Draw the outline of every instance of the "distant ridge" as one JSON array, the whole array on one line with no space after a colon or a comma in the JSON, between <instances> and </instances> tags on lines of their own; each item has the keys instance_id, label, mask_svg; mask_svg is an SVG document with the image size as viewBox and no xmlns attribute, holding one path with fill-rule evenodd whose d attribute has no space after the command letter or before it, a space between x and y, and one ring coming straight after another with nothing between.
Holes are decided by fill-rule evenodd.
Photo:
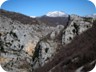
<instances>
[{"instance_id":1,"label":"distant ridge","mask_svg":"<svg viewBox=\"0 0 96 72\"><path fill-rule=\"evenodd\" d=\"M16 20L19 21L24 24L38 24L38 21L34 18L27 16L26 15L14 12L8 11L1 9L0 10L0 16L4 16L12 19L12 20Z\"/></svg>"}]
</instances>

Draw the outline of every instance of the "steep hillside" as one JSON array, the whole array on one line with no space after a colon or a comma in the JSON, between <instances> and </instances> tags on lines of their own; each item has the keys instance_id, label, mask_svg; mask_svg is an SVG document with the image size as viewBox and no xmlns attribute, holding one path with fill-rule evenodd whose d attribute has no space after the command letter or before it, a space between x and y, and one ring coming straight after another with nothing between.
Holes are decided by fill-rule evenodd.
<instances>
[{"instance_id":1,"label":"steep hillside","mask_svg":"<svg viewBox=\"0 0 96 72\"><path fill-rule=\"evenodd\" d=\"M58 54L55 55L53 59L42 67L36 70L35 72L76 72L74 71L79 72L80 72L84 71L82 72L87 72L91 70L94 66L95 64L93 63L96 63L96 32L95 34L96 30L96 22L95 20L93 27L83 33L79 36L76 36L72 42L61 49L60 50L58 53ZM79 68L81 67L81 69L77 69Z\"/></svg>"},{"instance_id":2,"label":"steep hillside","mask_svg":"<svg viewBox=\"0 0 96 72\"><path fill-rule=\"evenodd\" d=\"M69 20L68 16L66 17L53 17L44 16L40 17L37 17L38 20L48 25L53 26L60 25L64 25L65 26Z\"/></svg>"},{"instance_id":3,"label":"steep hillside","mask_svg":"<svg viewBox=\"0 0 96 72\"><path fill-rule=\"evenodd\" d=\"M75 15L69 15L68 18L53 18L49 17L46 19L47 17L43 18L43 20L42 21L42 16L40 19L36 18L31 18L29 17L18 13L6 11L7 10L0 10L0 63L4 69L10 72L33 72L38 68L43 66L46 67L48 66L44 65L53 59L55 58L53 57L57 55L57 59L58 59L58 57L57 53L61 50L63 49L71 53L73 53L73 52L75 45L73 42L75 40L78 40L76 43L78 43L79 36L80 35L87 30L91 28L92 28L94 19L92 18L85 18ZM70 46L71 41L73 46L70 48L68 47L67 49L68 44ZM78 38L76 39L73 38L77 36L78 36ZM52 65L54 65L55 67L55 60ZM64 55L68 54L66 53L68 52L64 52ZM46 72L47 69L45 67L45 72ZM59 53L63 55L63 52ZM48 68L49 71L52 68ZM61 62L63 60L63 56L62 58ZM81 37L80 39L82 40ZM80 44L81 45L83 42ZM67 59L65 56L64 57ZM42 67L41 69L43 70ZM52 18L52 22L51 20ZM71 50L72 48L72 52ZM59 24L56 24L57 23ZM85 44L84 45L85 47ZM73 54L72 55L73 57Z\"/></svg>"},{"instance_id":4,"label":"steep hillside","mask_svg":"<svg viewBox=\"0 0 96 72\"><path fill-rule=\"evenodd\" d=\"M2 16L2 15L12 19L13 20L19 21L24 24L38 24L38 21L34 18L32 18L28 16L18 13L9 11L6 11L2 9L0 9L0 16Z\"/></svg>"}]
</instances>

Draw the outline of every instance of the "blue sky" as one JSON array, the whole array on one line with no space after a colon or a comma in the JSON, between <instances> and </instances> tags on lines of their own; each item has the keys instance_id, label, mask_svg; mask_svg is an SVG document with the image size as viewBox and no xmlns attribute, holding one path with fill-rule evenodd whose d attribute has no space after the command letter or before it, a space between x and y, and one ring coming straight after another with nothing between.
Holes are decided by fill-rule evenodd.
<instances>
[{"instance_id":1,"label":"blue sky","mask_svg":"<svg viewBox=\"0 0 96 72\"><path fill-rule=\"evenodd\" d=\"M92 3L87 0L9 0L7 1L3 4L1 8L6 10L18 12L29 16L40 16L45 14L51 11L62 11L69 14L76 14L81 16L88 15L96 13L96 11L95 7Z\"/></svg>"}]
</instances>

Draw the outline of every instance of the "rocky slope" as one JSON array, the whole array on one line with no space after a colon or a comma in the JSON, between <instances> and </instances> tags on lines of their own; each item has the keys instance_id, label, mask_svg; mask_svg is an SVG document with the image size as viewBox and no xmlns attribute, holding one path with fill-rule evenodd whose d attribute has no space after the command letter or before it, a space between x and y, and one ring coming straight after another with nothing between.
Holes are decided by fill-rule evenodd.
<instances>
[{"instance_id":1,"label":"rocky slope","mask_svg":"<svg viewBox=\"0 0 96 72\"><path fill-rule=\"evenodd\" d=\"M82 17L75 15L70 15L67 17L66 18L67 21L62 21L64 19L62 18L63 19L58 18L54 18L52 24L50 21L50 16L46 21L49 23L43 22L45 21L41 19L43 18L31 18L29 17L18 13L6 11L4 10L0 10L0 63L4 69L10 72L33 72L38 68L43 66L47 63L53 59L54 59L54 56L57 55L60 50L65 49L66 49L66 47L69 43L73 42L75 36L79 36L80 35L85 31L93 26L93 23L94 19L92 18L88 18ZM59 22L60 24L55 24L55 20ZM61 20L62 22L62 25L60 22ZM71 49L74 49L72 46ZM65 53L67 54L66 51ZM37 71L40 72L42 71ZM46 72L45 70L44 72Z\"/></svg>"},{"instance_id":2,"label":"rocky slope","mask_svg":"<svg viewBox=\"0 0 96 72\"><path fill-rule=\"evenodd\" d=\"M42 67L41 67L34 72L88 72L94 68L96 61L96 32L95 34L96 30L96 22L95 20L93 27L88 30L84 32L78 36L76 36L72 42L61 49L60 50L54 57L54 58Z\"/></svg>"}]
</instances>

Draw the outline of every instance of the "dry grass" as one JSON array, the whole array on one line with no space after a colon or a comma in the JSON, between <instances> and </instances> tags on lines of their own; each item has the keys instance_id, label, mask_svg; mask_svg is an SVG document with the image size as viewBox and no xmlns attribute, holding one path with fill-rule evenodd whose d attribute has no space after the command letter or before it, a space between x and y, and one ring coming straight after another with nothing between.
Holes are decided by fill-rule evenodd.
<instances>
[{"instance_id":1,"label":"dry grass","mask_svg":"<svg viewBox=\"0 0 96 72\"><path fill-rule=\"evenodd\" d=\"M2 9L0 9L0 16L5 16L12 19L13 20L19 21L24 24L38 24L38 21L34 18L32 18L28 16L18 13L14 12L6 11Z\"/></svg>"},{"instance_id":2,"label":"dry grass","mask_svg":"<svg viewBox=\"0 0 96 72\"><path fill-rule=\"evenodd\" d=\"M75 70L81 66L91 62L96 59L96 22L95 20L93 27L88 30L80 35L80 36L75 37L73 41L65 47L61 48L61 49L57 55L55 55L54 59L46 64L42 67L35 70L37 71L34 72L46 72L50 71L55 72L74 72L74 70ZM77 59L75 58L79 58L76 60L78 60L77 62L73 60Z\"/></svg>"}]
</instances>

